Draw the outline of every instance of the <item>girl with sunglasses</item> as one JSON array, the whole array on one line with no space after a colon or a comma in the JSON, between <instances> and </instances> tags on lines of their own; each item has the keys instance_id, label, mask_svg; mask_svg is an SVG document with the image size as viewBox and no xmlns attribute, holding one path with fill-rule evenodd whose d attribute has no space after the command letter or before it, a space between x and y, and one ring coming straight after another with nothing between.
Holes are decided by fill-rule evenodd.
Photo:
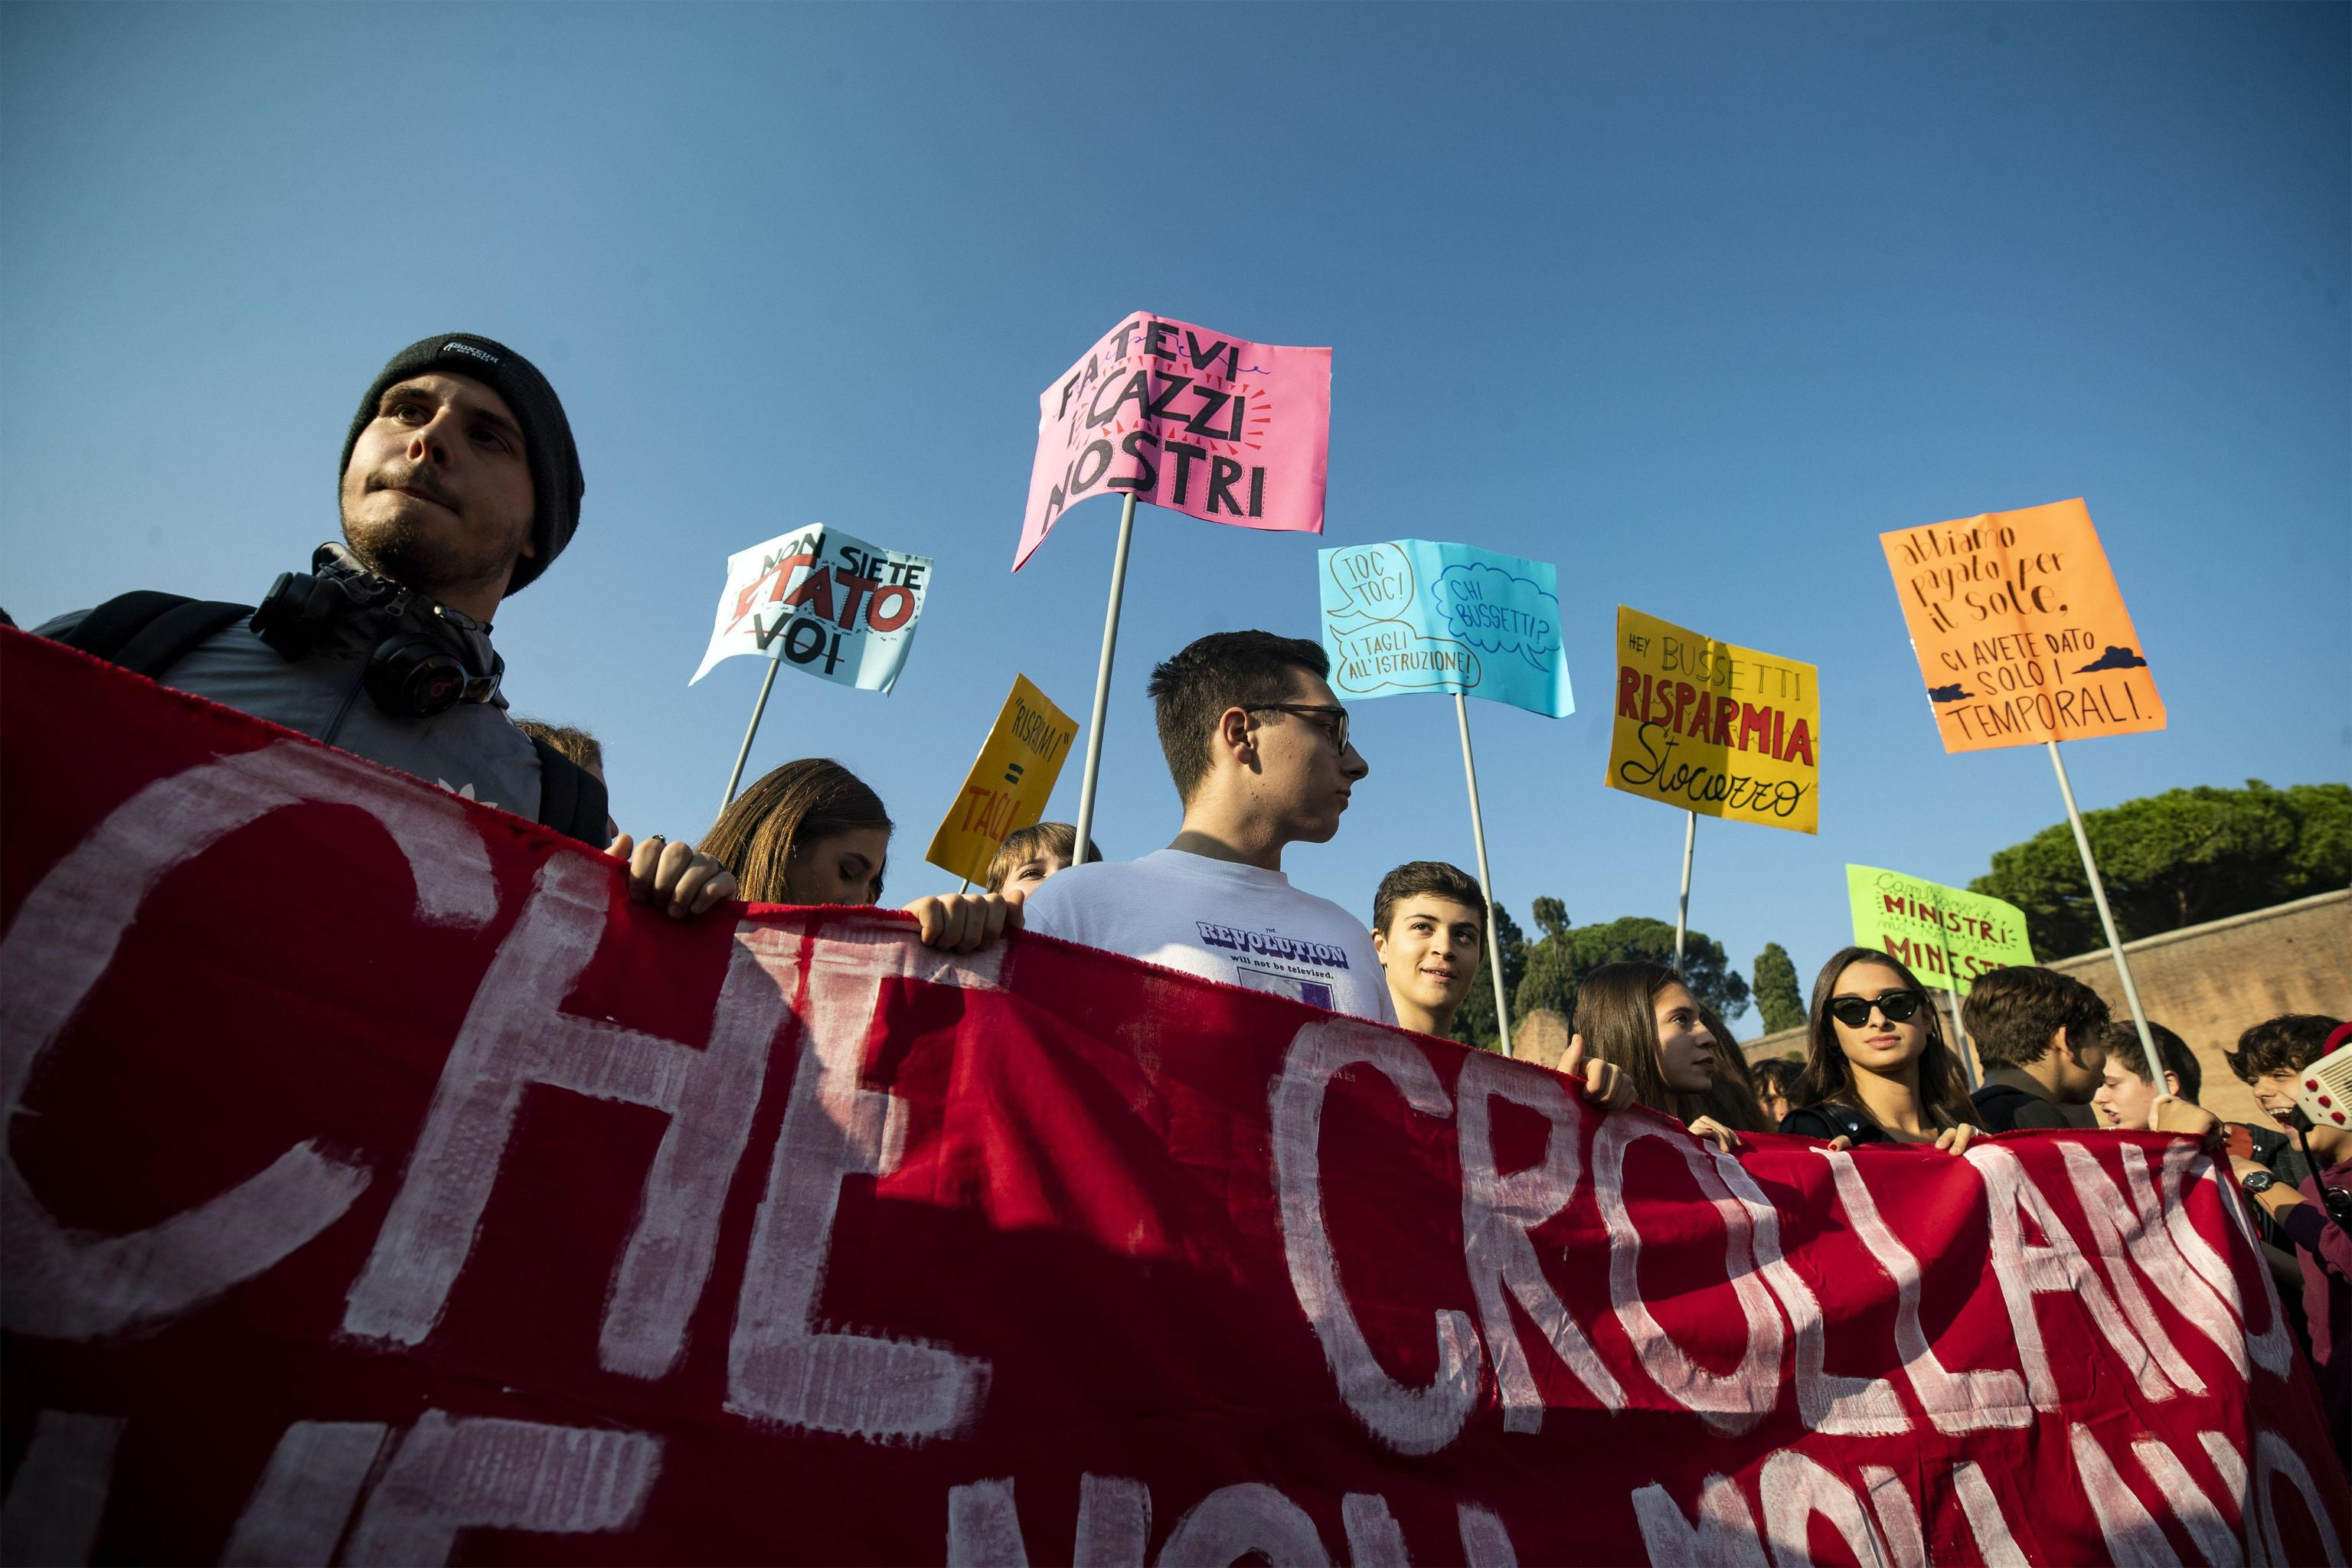
<instances>
[{"instance_id":1,"label":"girl with sunglasses","mask_svg":"<svg viewBox=\"0 0 2352 1568\"><path fill-rule=\"evenodd\" d=\"M1850 946L1834 955L1817 978L1810 1009L1807 1059L1794 1098L1799 1105L1780 1124L1784 1133L1851 1142L1927 1144L1958 1154L1979 1127L1957 1059L1943 1039L1938 1016L1912 971L1880 950Z\"/></svg>"}]
</instances>

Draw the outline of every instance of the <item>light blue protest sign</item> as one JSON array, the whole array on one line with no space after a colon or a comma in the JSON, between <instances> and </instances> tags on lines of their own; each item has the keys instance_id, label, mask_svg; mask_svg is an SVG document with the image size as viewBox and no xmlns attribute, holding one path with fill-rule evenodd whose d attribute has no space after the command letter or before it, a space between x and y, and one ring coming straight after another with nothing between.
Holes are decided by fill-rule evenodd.
<instances>
[{"instance_id":1,"label":"light blue protest sign","mask_svg":"<svg viewBox=\"0 0 2352 1568\"><path fill-rule=\"evenodd\" d=\"M1331 661L1330 685L1345 700L1423 692L1462 692L1558 718L1575 710L1562 640L1555 567L1454 542L1404 540L1319 550L1323 639Z\"/></svg>"}]
</instances>

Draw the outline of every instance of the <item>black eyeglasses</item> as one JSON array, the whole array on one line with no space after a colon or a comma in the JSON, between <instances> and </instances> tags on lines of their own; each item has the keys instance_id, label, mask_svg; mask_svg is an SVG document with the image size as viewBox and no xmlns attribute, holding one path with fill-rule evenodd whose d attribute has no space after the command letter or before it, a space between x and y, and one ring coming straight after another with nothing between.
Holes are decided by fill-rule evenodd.
<instances>
[{"instance_id":1,"label":"black eyeglasses","mask_svg":"<svg viewBox=\"0 0 2352 1568\"><path fill-rule=\"evenodd\" d=\"M1307 719L1315 723L1338 752L1344 753L1349 748L1349 716L1347 710L1341 706L1273 703L1246 706L1243 710L1246 712L1280 711Z\"/></svg>"},{"instance_id":2,"label":"black eyeglasses","mask_svg":"<svg viewBox=\"0 0 2352 1568\"><path fill-rule=\"evenodd\" d=\"M1898 1023L1910 1020L1926 1002L1925 993L1917 990L1899 989L1884 992L1874 999L1851 995L1834 997L1827 1009L1836 1020L1851 1027L1859 1027L1867 1024L1874 1010L1880 1012L1888 1022Z\"/></svg>"}]
</instances>

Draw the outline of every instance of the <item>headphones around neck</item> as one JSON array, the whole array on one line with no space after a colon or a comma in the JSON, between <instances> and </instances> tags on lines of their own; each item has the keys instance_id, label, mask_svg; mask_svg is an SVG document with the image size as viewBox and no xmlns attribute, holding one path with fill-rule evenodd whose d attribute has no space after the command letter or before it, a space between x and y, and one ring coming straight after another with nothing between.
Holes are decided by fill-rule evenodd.
<instances>
[{"instance_id":1,"label":"headphones around neck","mask_svg":"<svg viewBox=\"0 0 2352 1568\"><path fill-rule=\"evenodd\" d=\"M341 564L324 549L310 574L281 573L251 617L252 630L289 662L318 646L339 624L351 617L377 614L394 626L369 655L362 684L372 700L385 713L406 718L431 718L463 703L488 703L498 695L503 664L483 641L480 652L488 654L488 671L478 670L467 645L472 641L432 600L373 574ZM428 629L413 629L402 624L413 609L424 613Z\"/></svg>"}]
</instances>

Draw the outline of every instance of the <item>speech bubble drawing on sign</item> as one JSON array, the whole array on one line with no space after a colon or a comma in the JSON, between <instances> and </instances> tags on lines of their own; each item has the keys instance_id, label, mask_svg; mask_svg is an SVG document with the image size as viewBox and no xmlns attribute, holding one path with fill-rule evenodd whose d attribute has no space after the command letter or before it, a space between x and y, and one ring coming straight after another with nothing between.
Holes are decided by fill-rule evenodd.
<instances>
[{"instance_id":1,"label":"speech bubble drawing on sign","mask_svg":"<svg viewBox=\"0 0 2352 1568\"><path fill-rule=\"evenodd\" d=\"M1420 692L1457 692L1559 718L1574 711L1573 697L1561 642L1556 570L1550 565L1456 543L1409 539L1328 549L1318 552L1324 646L1332 662L1331 683L1343 695L1364 697Z\"/></svg>"},{"instance_id":2,"label":"speech bubble drawing on sign","mask_svg":"<svg viewBox=\"0 0 2352 1568\"><path fill-rule=\"evenodd\" d=\"M1437 610L1455 637L1492 654L1517 657L1538 672L1547 671L1560 651L1559 603L1556 595L1534 582L1482 561L1449 563L1430 590Z\"/></svg>"},{"instance_id":3,"label":"speech bubble drawing on sign","mask_svg":"<svg viewBox=\"0 0 2352 1568\"><path fill-rule=\"evenodd\" d=\"M1353 614L1389 618L1408 611L1414 599L1414 572L1410 559L1400 546L1391 542L1323 551L1328 574L1346 599L1344 606L1328 611L1335 620Z\"/></svg>"},{"instance_id":4,"label":"speech bubble drawing on sign","mask_svg":"<svg viewBox=\"0 0 2352 1568\"><path fill-rule=\"evenodd\" d=\"M1417 575L1407 552L1392 542L1322 552L1328 577L1339 592L1340 603L1331 605L1327 594L1325 639L1331 660L1331 682L1342 696L1369 696L1416 690L1475 689L1483 676L1476 654L1461 643L1439 637L1402 618L1414 614L1417 604Z\"/></svg>"}]
</instances>

